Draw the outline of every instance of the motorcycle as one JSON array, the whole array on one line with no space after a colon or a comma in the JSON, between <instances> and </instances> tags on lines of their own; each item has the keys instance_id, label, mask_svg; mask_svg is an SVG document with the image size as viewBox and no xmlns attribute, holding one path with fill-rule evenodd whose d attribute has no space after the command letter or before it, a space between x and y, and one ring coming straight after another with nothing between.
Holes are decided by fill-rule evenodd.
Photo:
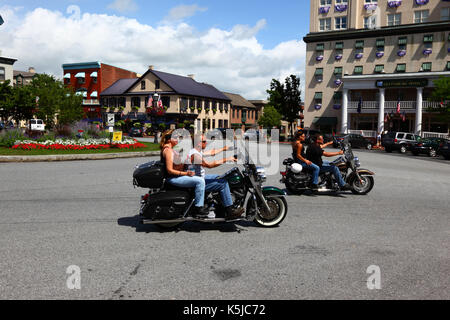
<instances>
[{"instance_id":1,"label":"motorcycle","mask_svg":"<svg viewBox=\"0 0 450 320\"><path fill-rule=\"evenodd\" d=\"M364 195L370 192L374 186L374 177L375 173L367 169L360 168L360 163L359 158L354 156L351 146L347 139L339 143L342 151L343 149L344 155L329 163L338 167L344 181L350 185L352 194ZM291 158L283 160L283 164L286 166L286 170L280 172L282 176L281 182L284 183L288 191L294 194L301 194L308 190L312 191L310 186L312 181L312 176L309 170L297 172L293 168L295 161ZM332 173L329 172L319 173L318 193L331 192L335 192L339 190L339 186Z\"/></svg>"},{"instance_id":2,"label":"motorcycle","mask_svg":"<svg viewBox=\"0 0 450 320\"><path fill-rule=\"evenodd\" d=\"M205 193L205 206L210 210L207 218L197 218L194 214L194 204L195 198L194 189L181 189L166 182L164 165L160 161L156 161L136 166L133 175L133 183L135 187L150 188L149 192L141 197L141 205L139 213L139 223L144 224L154 224L163 228L173 228L187 221L196 221L204 223L232 222L243 221L253 221L261 227L274 227L280 224L286 216L288 207L284 191L278 188L269 186L261 186L266 180L264 167L258 167L250 161L247 151L243 170L235 167L217 178L225 179L229 184L234 207L244 207L245 211L242 217L234 220L225 220L226 210L221 203L219 194L215 192ZM239 157L235 153L235 158Z\"/></svg>"}]
</instances>

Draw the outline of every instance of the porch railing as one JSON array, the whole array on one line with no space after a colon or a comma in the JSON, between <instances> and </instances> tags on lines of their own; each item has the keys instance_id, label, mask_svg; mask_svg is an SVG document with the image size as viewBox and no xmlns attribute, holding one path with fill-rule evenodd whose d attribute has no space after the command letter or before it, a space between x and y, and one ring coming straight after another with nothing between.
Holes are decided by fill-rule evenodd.
<instances>
[{"instance_id":1,"label":"porch railing","mask_svg":"<svg viewBox=\"0 0 450 320\"><path fill-rule=\"evenodd\" d=\"M348 130L348 133L353 134L360 134L365 137L370 137L375 138L377 137L377 133L376 131L368 130Z\"/></svg>"},{"instance_id":2,"label":"porch railing","mask_svg":"<svg viewBox=\"0 0 450 320\"><path fill-rule=\"evenodd\" d=\"M449 139L450 137L449 133L445 133L429 132L422 132L422 133L421 137L424 138L434 137L439 138L444 138Z\"/></svg>"},{"instance_id":3,"label":"porch railing","mask_svg":"<svg viewBox=\"0 0 450 320\"><path fill-rule=\"evenodd\" d=\"M87 99L83 100L83 105L98 105L100 104L98 99Z\"/></svg>"},{"instance_id":4,"label":"porch railing","mask_svg":"<svg viewBox=\"0 0 450 320\"><path fill-rule=\"evenodd\" d=\"M400 108L404 110L415 110L417 106L417 101L400 101ZM379 101L362 101L362 109L379 109ZM440 108L440 102L428 101L423 101L422 106L423 110L430 108ZM398 101L385 101L385 107L384 105L385 110L396 110ZM349 101L348 105L348 109L357 109L360 101Z\"/></svg>"}]
</instances>

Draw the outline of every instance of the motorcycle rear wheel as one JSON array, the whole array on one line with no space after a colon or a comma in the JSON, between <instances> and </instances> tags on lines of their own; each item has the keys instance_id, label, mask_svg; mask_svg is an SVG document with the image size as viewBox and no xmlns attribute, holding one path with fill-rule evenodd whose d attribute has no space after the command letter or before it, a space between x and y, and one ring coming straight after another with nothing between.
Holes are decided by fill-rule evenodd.
<instances>
[{"instance_id":1,"label":"motorcycle rear wheel","mask_svg":"<svg viewBox=\"0 0 450 320\"><path fill-rule=\"evenodd\" d=\"M265 198L268 205L271 210L270 213L264 213L262 209L258 210L254 220L259 226L269 228L275 227L279 225L283 221L286 216L287 212L287 205L286 200L282 197L270 196Z\"/></svg>"}]
</instances>

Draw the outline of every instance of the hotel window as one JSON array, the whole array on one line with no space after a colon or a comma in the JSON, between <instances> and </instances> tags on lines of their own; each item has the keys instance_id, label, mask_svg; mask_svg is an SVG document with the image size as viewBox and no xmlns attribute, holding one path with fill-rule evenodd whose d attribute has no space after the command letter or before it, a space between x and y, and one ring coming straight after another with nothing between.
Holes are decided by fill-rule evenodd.
<instances>
[{"instance_id":1,"label":"hotel window","mask_svg":"<svg viewBox=\"0 0 450 320\"><path fill-rule=\"evenodd\" d=\"M316 79L316 81L321 82L322 82L323 78L323 68L316 68L316 70L314 74L314 75Z\"/></svg>"},{"instance_id":2,"label":"hotel window","mask_svg":"<svg viewBox=\"0 0 450 320\"><path fill-rule=\"evenodd\" d=\"M342 92L340 91L338 91L334 93L333 98L334 104L340 104L342 100Z\"/></svg>"},{"instance_id":3,"label":"hotel window","mask_svg":"<svg viewBox=\"0 0 450 320\"><path fill-rule=\"evenodd\" d=\"M342 30L347 28L347 17L336 17L335 20L335 30Z\"/></svg>"},{"instance_id":4,"label":"hotel window","mask_svg":"<svg viewBox=\"0 0 450 320\"><path fill-rule=\"evenodd\" d=\"M118 106L121 107L125 107L126 99L124 97L120 97L118 100Z\"/></svg>"},{"instance_id":5,"label":"hotel window","mask_svg":"<svg viewBox=\"0 0 450 320\"><path fill-rule=\"evenodd\" d=\"M183 97L184 98L180 98L180 110L184 112L187 111L188 105L188 99Z\"/></svg>"},{"instance_id":6,"label":"hotel window","mask_svg":"<svg viewBox=\"0 0 450 320\"><path fill-rule=\"evenodd\" d=\"M85 78L83 77L77 77L77 83L80 84L84 84L85 82Z\"/></svg>"},{"instance_id":7,"label":"hotel window","mask_svg":"<svg viewBox=\"0 0 450 320\"><path fill-rule=\"evenodd\" d=\"M355 66L354 70L354 74L357 75L362 75L363 73L363 66Z\"/></svg>"},{"instance_id":8,"label":"hotel window","mask_svg":"<svg viewBox=\"0 0 450 320\"><path fill-rule=\"evenodd\" d=\"M379 0L365 0L365 3L368 4L372 3L376 4L378 1Z\"/></svg>"},{"instance_id":9,"label":"hotel window","mask_svg":"<svg viewBox=\"0 0 450 320\"><path fill-rule=\"evenodd\" d=\"M338 4L348 4L348 0L335 0L335 3Z\"/></svg>"},{"instance_id":10,"label":"hotel window","mask_svg":"<svg viewBox=\"0 0 450 320\"><path fill-rule=\"evenodd\" d=\"M387 19L387 25L390 26L396 26L401 24L401 13L397 13L399 14L388 14Z\"/></svg>"},{"instance_id":11,"label":"hotel window","mask_svg":"<svg viewBox=\"0 0 450 320\"><path fill-rule=\"evenodd\" d=\"M423 23L427 22L429 14L429 10L422 10L418 11L415 11L414 14L414 23Z\"/></svg>"},{"instance_id":12,"label":"hotel window","mask_svg":"<svg viewBox=\"0 0 450 320\"><path fill-rule=\"evenodd\" d=\"M343 68L341 67L335 67L334 72L335 77L340 78L342 77Z\"/></svg>"},{"instance_id":13,"label":"hotel window","mask_svg":"<svg viewBox=\"0 0 450 320\"><path fill-rule=\"evenodd\" d=\"M322 104L322 99L323 93L321 92L316 92L314 96L315 103L318 104Z\"/></svg>"},{"instance_id":14,"label":"hotel window","mask_svg":"<svg viewBox=\"0 0 450 320\"><path fill-rule=\"evenodd\" d=\"M5 73L5 69L4 67L0 67L0 81L4 81L6 78Z\"/></svg>"},{"instance_id":15,"label":"hotel window","mask_svg":"<svg viewBox=\"0 0 450 320\"><path fill-rule=\"evenodd\" d=\"M356 54L362 54L364 51L364 42L363 40L359 40L355 42L355 50Z\"/></svg>"},{"instance_id":16,"label":"hotel window","mask_svg":"<svg viewBox=\"0 0 450 320\"><path fill-rule=\"evenodd\" d=\"M385 43L385 39L383 38L379 38L381 39L376 39L376 44L377 52L384 52Z\"/></svg>"},{"instance_id":17,"label":"hotel window","mask_svg":"<svg viewBox=\"0 0 450 320\"><path fill-rule=\"evenodd\" d=\"M331 29L331 18L326 18L322 19L319 19L319 31L330 31Z\"/></svg>"},{"instance_id":18,"label":"hotel window","mask_svg":"<svg viewBox=\"0 0 450 320\"><path fill-rule=\"evenodd\" d=\"M146 85L145 87L145 81L141 81L141 90L145 90Z\"/></svg>"},{"instance_id":19,"label":"hotel window","mask_svg":"<svg viewBox=\"0 0 450 320\"><path fill-rule=\"evenodd\" d=\"M160 89L160 80L155 80L155 90Z\"/></svg>"},{"instance_id":20,"label":"hotel window","mask_svg":"<svg viewBox=\"0 0 450 320\"><path fill-rule=\"evenodd\" d=\"M406 72L406 64L397 64L396 71L398 73L402 73Z\"/></svg>"},{"instance_id":21,"label":"hotel window","mask_svg":"<svg viewBox=\"0 0 450 320\"><path fill-rule=\"evenodd\" d=\"M376 73L383 73L384 71L384 65L376 65L374 71Z\"/></svg>"},{"instance_id":22,"label":"hotel window","mask_svg":"<svg viewBox=\"0 0 450 320\"><path fill-rule=\"evenodd\" d=\"M140 106L140 99L141 101L140 97L133 97L131 101L131 105L132 107L136 107L139 108Z\"/></svg>"},{"instance_id":23,"label":"hotel window","mask_svg":"<svg viewBox=\"0 0 450 320\"><path fill-rule=\"evenodd\" d=\"M344 46L343 42L337 42L335 46L336 54L338 55L342 55L343 53L343 46Z\"/></svg>"},{"instance_id":24,"label":"hotel window","mask_svg":"<svg viewBox=\"0 0 450 320\"><path fill-rule=\"evenodd\" d=\"M97 77L91 77L91 79L92 83L96 84L97 82Z\"/></svg>"},{"instance_id":25,"label":"hotel window","mask_svg":"<svg viewBox=\"0 0 450 320\"><path fill-rule=\"evenodd\" d=\"M402 50L406 50L407 42L407 37L400 37L398 40L399 49Z\"/></svg>"},{"instance_id":26,"label":"hotel window","mask_svg":"<svg viewBox=\"0 0 450 320\"><path fill-rule=\"evenodd\" d=\"M448 8L442 8L441 11L441 21L445 21L450 20L450 7L446 7Z\"/></svg>"},{"instance_id":27,"label":"hotel window","mask_svg":"<svg viewBox=\"0 0 450 320\"><path fill-rule=\"evenodd\" d=\"M430 62L425 62L427 63L423 63L422 66L422 71L426 72L431 71L432 67L432 63Z\"/></svg>"},{"instance_id":28,"label":"hotel window","mask_svg":"<svg viewBox=\"0 0 450 320\"><path fill-rule=\"evenodd\" d=\"M425 48L430 49L432 48L433 39L433 35L425 35L424 38L424 44Z\"/></svg>"},{"instance_id":29,"label":"hotel window","mask_svg":"<svg viewBox=\"0 0 450 320\"><path fill-rule=\"evenodd\" d=\"M449 71L450 69L450 62L447 62L446 66L446 70Z\"/></svg>"},{"instance_id":30,"label":"hotel window","mask_svg":"<svg viewBox=\"0 0 450 320\"><path fill-rule=\"evenodd\" d=\"M331 5L331 2L333 1L329 0L320 0L320 6L326 6Z\"/></svg>"}]
</instances>

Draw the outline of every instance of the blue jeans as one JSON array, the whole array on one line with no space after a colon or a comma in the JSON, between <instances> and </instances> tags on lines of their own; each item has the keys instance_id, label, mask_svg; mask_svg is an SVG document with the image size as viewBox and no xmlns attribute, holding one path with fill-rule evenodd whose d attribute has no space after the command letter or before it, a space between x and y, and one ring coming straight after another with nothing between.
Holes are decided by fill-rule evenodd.
<instances>
[{"instance_id":1,"label":"blue jeans","mask_svg":"<svg viewBox=\"0 0 450 320\"><path fill-rule=\"evenodd\" d=\"M318 184L318 180L320 169L320 167L313 163L312 163L309 165L302 161L300 161L298 162L302 165L303 169L308 169L312 171L312 179L313 177L312 183L316 185Z\"/></svg>"},{"instance_id":2,"label":"blue jeans","mask_svg":"<svg viewBox=\"0 0 450 320\"><path fill-rule=\"evenodd\" d=\"M189 177L191 176L181 176L177 177L171 177L166 180L173 185L182 188L195 188L195 200L194 205L197 207L204 207L205 189L205 179L201 177L195 176Z\"/></svg>"},{"instance_id":3,"label":"blue jeans","mask_svg":"<svg viewBox=\"0 0 450 320\"><path fill-rule=\"evenodd\" d=\"M206 175L205 177L205 181L206 185L205 190L207 192L219 192L221 197L222 201L224 207L228 207L232 205L233 203L231 196L229 185L227 181L223 179L217 179L218 175Z\"/></svg>"},{"instance_id":4,"label":"blue jeans","mask_svg":"<svg viewBox=\"0 0 450 320\"><path fill-rule=\"evenodd\" d=\"M344 186L346 182L343 179L339 170L337 166L332 165L327 161L323 161L322 167L320 168L320 172L332 172L340 187Z\"/></svg>"}]
</instances>

